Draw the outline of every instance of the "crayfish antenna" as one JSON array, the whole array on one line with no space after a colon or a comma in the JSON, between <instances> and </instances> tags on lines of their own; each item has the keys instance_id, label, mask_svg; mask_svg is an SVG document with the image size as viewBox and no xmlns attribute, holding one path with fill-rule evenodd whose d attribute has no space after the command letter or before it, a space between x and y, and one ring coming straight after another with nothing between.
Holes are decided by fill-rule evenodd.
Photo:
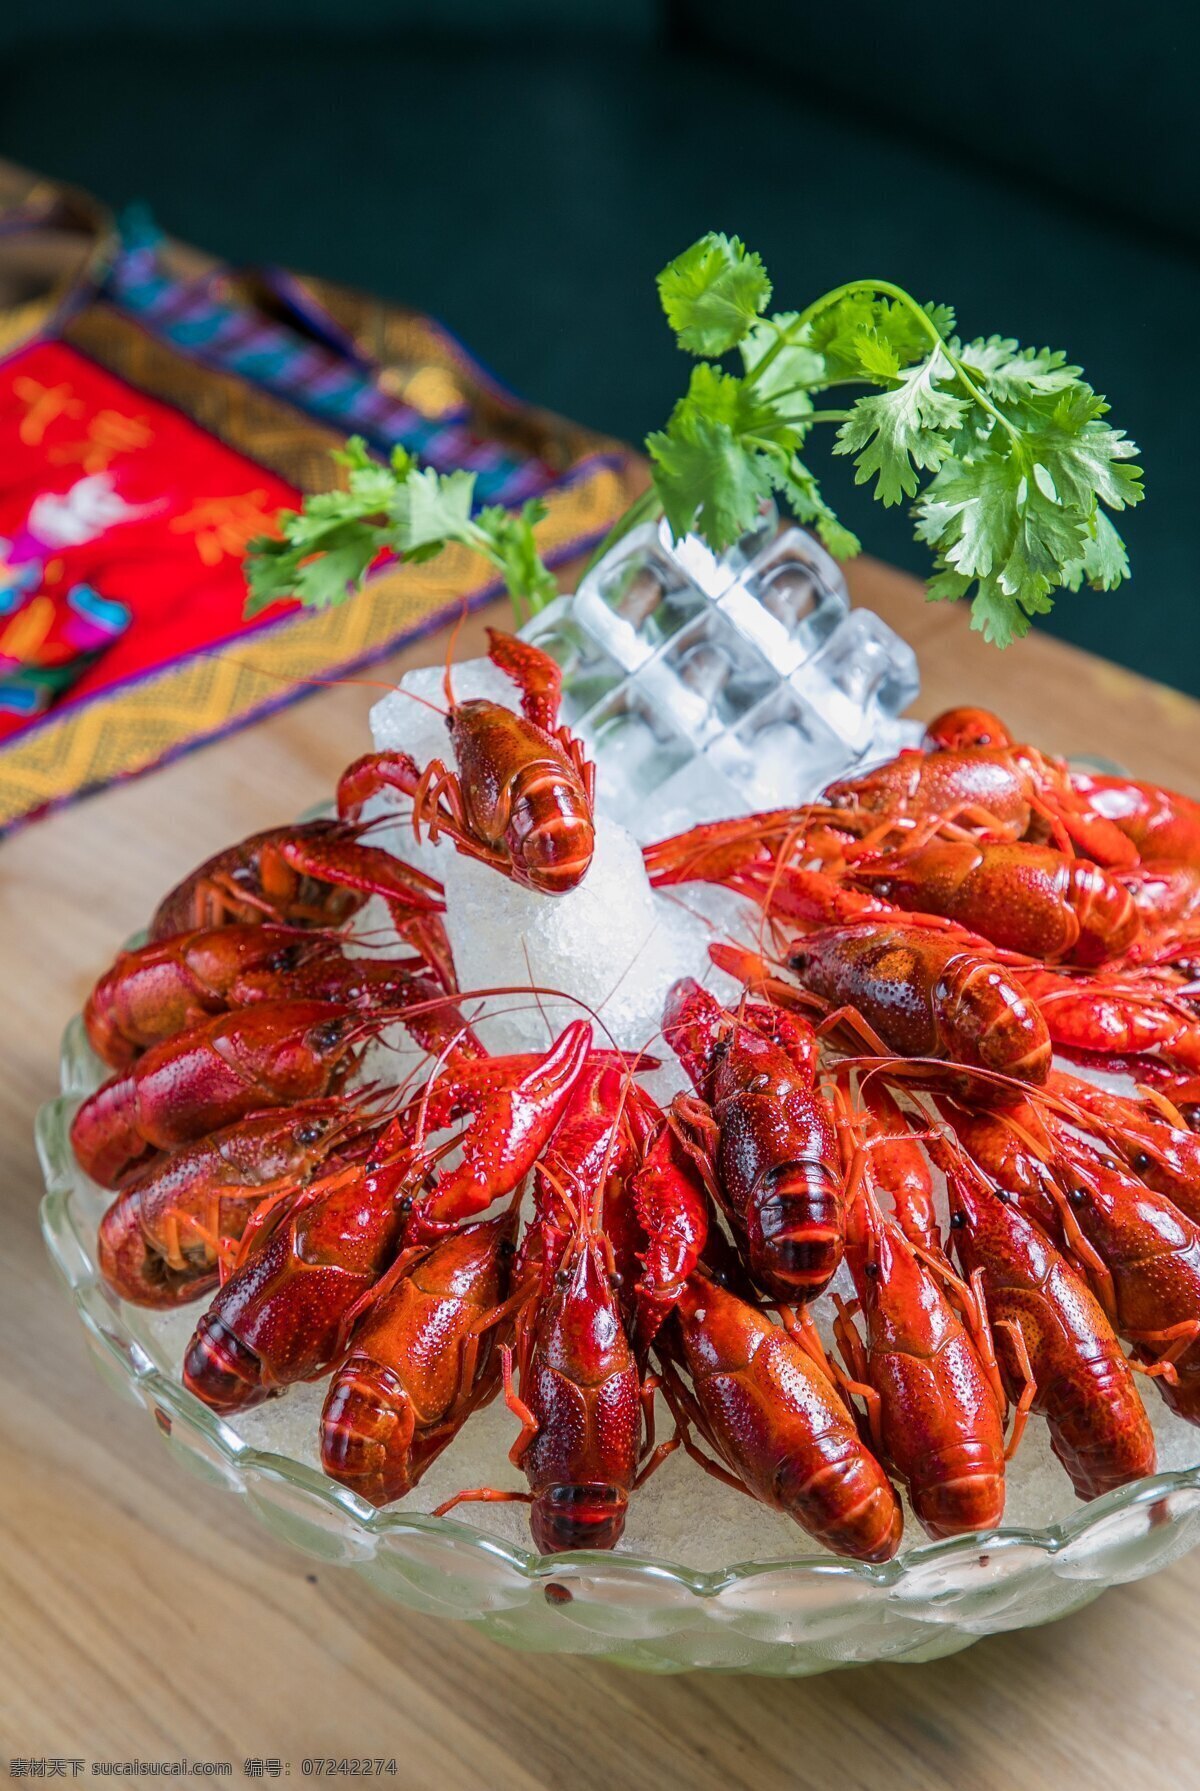
<instances>
[{"instance_id":1,"label":"crayfish antenna","mask_svg":"<svg viewBox=\"0 0 1200 1791\"><path fill-rule=\"evenodd\" d=\"M230 659L223 654L219 655L214 651L200 652L199 657L220 658L222 664L230 665L257 676L294 686L304 686L318 688L361 687L381 690L391 694L401 694L440 715L447 713L434 702L387 680L355 676L325 678L309 674L299 676L282 673L268 666L241 659Z\"/></svg>"}]
</instances>

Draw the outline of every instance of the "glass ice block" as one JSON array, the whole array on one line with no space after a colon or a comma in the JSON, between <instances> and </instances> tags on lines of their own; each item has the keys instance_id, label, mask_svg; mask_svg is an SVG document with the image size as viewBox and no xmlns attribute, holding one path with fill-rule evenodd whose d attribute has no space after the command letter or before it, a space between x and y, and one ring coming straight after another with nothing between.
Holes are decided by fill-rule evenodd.
<instances>
[{"instance_id":1,"label":"glass ice block","mask_svg":"<svg viewBox=\"0 0 1200 1791\"><path fill-rule=\"evenodd\" d=\"M650 522L631 532L584 578L574 599L582 621L629 670L636 667L707 605L707 594L668 551L661 549L659 525Z\"/></svg>"},{"instance_id":2,"label":"glass ice block","mask_svg":"<svg viewBox=\"0 0 1200 1791\"><path fill-rule=\"evenodd\" d=\"M780 683L780 673L771 660L726 619L717 605L710 605L683 628L639 674L639 682L646 693L675 719L697 745L732 727Z\"/></svg>"},{"instance_id":3,"label":"glass ice block","mask_svg":"<svg viewBox=\"0 0 1200 1791\"><path fill-rule=\"evenodd\" d=\"M910 648L872 611L851 610L842 571L815 538L793 524L782 528L773 506L766 507L759 526L719 557L695 536L674 543L665 520L643 524L626 535L582 578L578 591L542 612L523 631L556 659L564 673L563 715L597 758L602 804L612 812L626 815L653 790L693 798L712 779L707 808L719 797L724 813L803 800L865 760L885 757L920 738L920 728L899 718L917 692L916 660Z\"/></svg>"},{"instance_id":4,"label":"glass ice block","mask_svg":"<svg viewBox=\"0 0 1200 1791\"><path fill-rule=\"evenodd\" d=\"M813 799L845 766L845 748L835 731L785 683L778 688L734 727L709 744L704 756L725 783L735 786L741 798L740 807L751 810L799 804Z\"/></svg>"},{"instance_id":5,"label":"glass ice block","mask_svg":"<svg viewBox=\"0 0 1200 1791\"><path fill-rule=\"evenodd\" d=\"M848 592L839 566L811 535L794 526L776 533L746 564L743 575L725 589L720 599L721 607L749 637L755 639L784 675L791 673L810 656L849 613Z\"/></svg>"},{"instance_id":6,"label":"glass ice block","mask_svg":"<svg viewBox=\"0 0 1200 1791\"><path fill-rule=\"evenodd\" d=\"M629 679L582 719L578 731L595 756L600 773L597 789L598 806L628 826L628 817L694 755L694 745L673 720L640 686L637 679Z\"/></svg>"},{"instance_id":7,"label":"glass ice block","mask_svg":"<svg viewBox=\"0 0 1200 1791\"><path fill-rule=\"evenodd\" d=\"M919 673L915 654L873 611L856 610L845 616L810 662L795 674L792 683L857 755L865 754L888 723L914 700L919 690Z\"/></svg>"}]
</instances>

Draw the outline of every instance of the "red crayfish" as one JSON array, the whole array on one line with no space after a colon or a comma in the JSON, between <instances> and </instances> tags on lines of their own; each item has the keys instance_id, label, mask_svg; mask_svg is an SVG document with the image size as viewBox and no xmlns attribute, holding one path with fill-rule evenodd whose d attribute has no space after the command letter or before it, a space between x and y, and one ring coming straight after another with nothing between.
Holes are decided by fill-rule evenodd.
<instances>
[{"instance_id":1,"label":"red crayfish","mask_svg":"<svg viewBox=\"0 0 1200 1791\"><path fill-rule=\"evenodd\" d=\"M383 791L395 791L413 798L412 825L419 838L423 826L433 840L443 832L459 849L539 894L561 895L576 887L587 873L594 849L594 768L577 739L558 723L562 673L542 650L496 629L488 629L489 657L518 684L522 715L485 698L455 703L447 670L447 721L457 772L436 759L422 769L404 752L373 753L353 763L341 777L337 798L342 816L357 817L367 799Z\"/></svg>"}]
</instances>

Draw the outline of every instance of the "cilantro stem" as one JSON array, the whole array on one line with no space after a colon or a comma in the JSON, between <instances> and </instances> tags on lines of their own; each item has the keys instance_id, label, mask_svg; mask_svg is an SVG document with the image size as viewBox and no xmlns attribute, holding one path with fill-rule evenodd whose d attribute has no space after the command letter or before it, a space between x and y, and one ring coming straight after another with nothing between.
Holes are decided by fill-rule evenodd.
<instances>
[{"instance_id":1,"label":"cilantro stem","mask_svg":"<svg viewBox=\"0 0 1200 1791\"><path fill-rule=\"evenodd\" d=\"M763 319L771 329L775 331L776 339L755 364L752 368L748 368L745 376L746 383L751 385L768 369L784 348L791 345L794 325L786 328L778 324L774 318Z\"/></svg>"},{"instance_id":2,"label":"cilantro stem","mask_svg":"<svg viewBox=\"0 0 1200 1791\"><path fill-rule=\"evenodd\" d=\"M616 543L641 522L658 517L662 512L662 504L655 487L652 483L629 507L611 528L589 558L581 576L586 577Z\"/></svg>"},{"instance_id":3,"label":"cilantro stem","mask_svg":"<svg viewBox=\"0 0 1200 1791\"><path fill-rule=\"evenodd\" d=\"M862 279L848 282L828 292L804 309L790 327L790 331L798 332L822 310L852 293L861 291L886 295L907 308L934 345L939 349L962 385L976 404L1002 426L1015 446L1021 443L1021 433L974 382L961 360L953 352L923 307L906 291L895 284L884 280Z\"/></svg>"}]
</instances>

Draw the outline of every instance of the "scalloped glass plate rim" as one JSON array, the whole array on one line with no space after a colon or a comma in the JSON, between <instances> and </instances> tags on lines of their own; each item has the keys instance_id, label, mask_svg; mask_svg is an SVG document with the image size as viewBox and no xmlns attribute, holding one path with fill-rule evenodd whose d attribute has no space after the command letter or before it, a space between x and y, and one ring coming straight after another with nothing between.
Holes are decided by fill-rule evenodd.
<instances>
[{"instance_id":1,"label":"scalloped glass plate rim","mask_svg":"<svg viewBox=\"0 0 1200 1791\"><path fill-rule=\"evenodd\" d=\"M814 1554L732 1563L726 1569L690 1569L668 1561L626 1552L579 1551L543 1556L449 1518L372 1507L315 1468L239 1441L213 1412L145 1359L143 1347L122 1323L121 1304L103 1286L75 1222L71 1185L52 1179L45 1143L69 1098L65 1093L38 1109L37 1137L48 1190L40 1205L41 1227L49 1254L85 1329L133 1385L142 1404L148 1396L198 1430L231 1470L257 1472L293 1486L376 1541L414 1533L452 1538L455 1544L500 1563L533 1586L580 1571L630 1571L676 1585L699 1599L713 1599L730 1588L782 1575L801 1580L840 1583L887 1594L901 1589L921 1570L976 1561L976 1557L1033 1549L1049 1561L1082 1543L1109 1518L1179 1493L1200 1492L1200 1464L1146 1477L1081 1506L1070 1518L1039 1528L1005 1526L905 1549L890 1562L874 1565ZM101 1329L83 1297L97 1287L114 1317L112 1330ZM64 1247L65 1229L84 1271L74 1268Z\"/></svg>"}]
</instances>

